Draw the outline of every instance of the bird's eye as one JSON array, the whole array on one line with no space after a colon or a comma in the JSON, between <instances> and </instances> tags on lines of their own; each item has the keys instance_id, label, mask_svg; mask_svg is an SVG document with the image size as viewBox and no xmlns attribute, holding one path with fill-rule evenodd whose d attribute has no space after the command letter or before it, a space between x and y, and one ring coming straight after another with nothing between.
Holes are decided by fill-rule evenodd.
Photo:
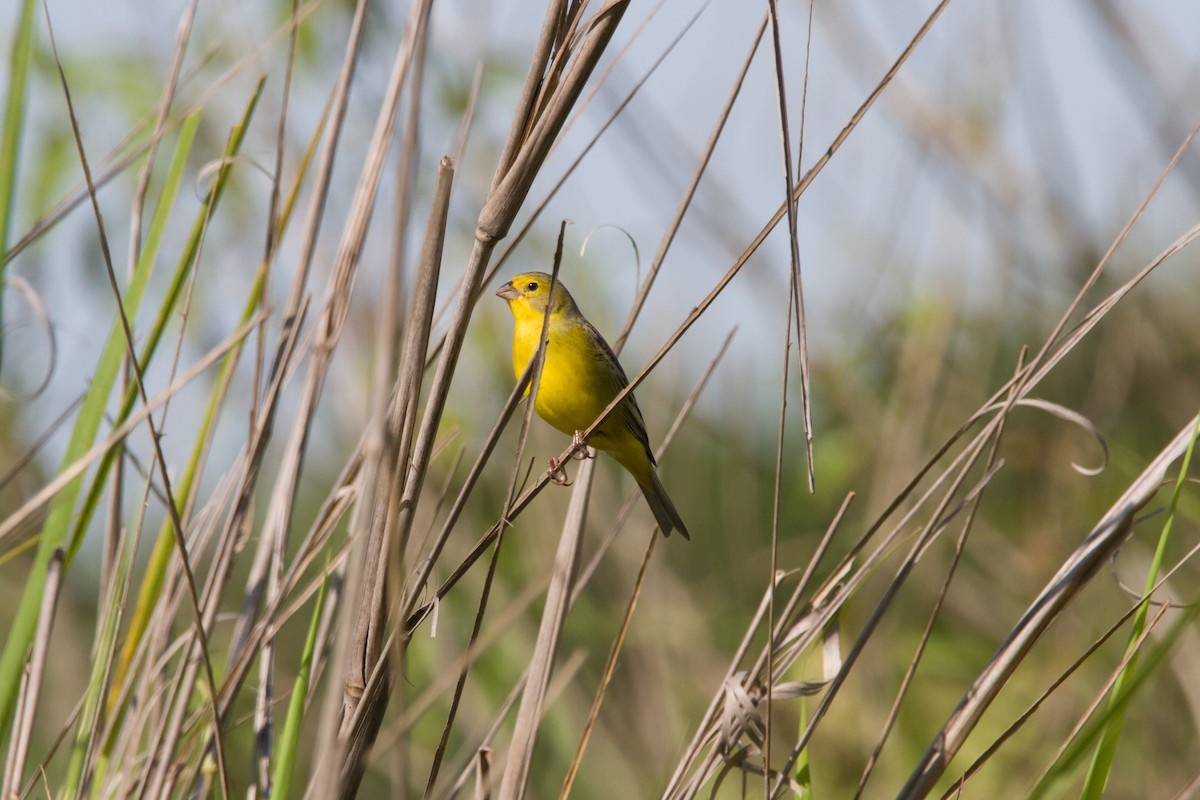
<instances>
[{"instance_id":1,"label":"bird's eye","mask_svg":"<svg viewBox=\"0 0 1200 800\"><path fill-rule=\"evenodd\" d=\"M536 281L532 281L526 284L526 290L532 292L537 290L539 285Z\"/></svg>"}]
</instances>

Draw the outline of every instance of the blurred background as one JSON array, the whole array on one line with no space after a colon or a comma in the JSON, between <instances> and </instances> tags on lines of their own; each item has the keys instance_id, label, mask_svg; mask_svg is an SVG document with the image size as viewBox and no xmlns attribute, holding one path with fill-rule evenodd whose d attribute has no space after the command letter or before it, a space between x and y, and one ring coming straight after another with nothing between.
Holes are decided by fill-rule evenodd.
<instances>
[{"instance_id":1,"label":"blurred background","mask_svg":"<svg viewBox=\"0 0 1200 800\"><path fill-rule=\"evenodd\" d=\"M770 579L771 569L802 570L849 491L857 494L830 552L841 556L931 456L1042 344L1200 119L1200 5L1189 2L956 2L947 9L799 200L797 222L810 359L815 493L808 490L795 341L785 352L790 260L784 221L637 391L653 443L658 443L732 330L731 344L660 465L663 479L694 535L661 543L575 791L580 798L657 795L715 691ZM1109 505L1196 410L1200 394L1197 253L1187 247L1155 268L1049 376L1035 394L1087 417L1105 441L1038 409L1017 409L998 448L1005 465L991 482L923 662L863 796L890 797L1023 610ZM509 310L490 294L515 271L550 269L559 222L569 218L561 275L589 318L613 342L754 43L766 4L670 0L633 6L493 263L504 261L476 307L446 414L429 490L455 485L512 388ZM46 307L57 356L25 294L4 290L2 386L35 397L0 400L0 517L10 514L53 477L67 447L71 407L86 390L115 309L41 7L4 275L27 282ZM292 3L200 2L176 104L204 109L162 258L177 259L227 136L261 76L266 88L197 264L187 313L172 319L167 338L186 366L234 330L264 252ZM407 259L415 257L439 157L456 150L477 69L482 81L455 183L434 332L443 330L545 8L519 0L442 0L433 5ZM628 373L638 373L765 225L785 197L776 75L768 33L756 52L711 162L621 357ZM800 176L819 160L931 14L932 2L780 3L788 119ZM48 2L47 9L92 172L105 176L128 150L126 138L159 104L184 3ZM810 748L812 782L819 795L851 797L955 552L949 536L929 550L865 649ZM362 435L367 419L379 307L395 246L396 158L391 159L361 258L351 311L312 430L295 527L305 529ZM636 574L652 519L640 503L569 618L560 652L567 678L547 711L530 795L557 793ZM551 486L520 519L501 562L488 619L496 635L468 680L453 744L466 750L497 713L533 642L539 601L525 596L548 571L569 493ZM1131 710L1107 797L1176 797L1196 776L1200 706L1193 628ZM963 752L967 765L1133 602L1162 523L1148 520L1040 644ZM374 3L368 19L310 284L319 304L408 11L407 3ZM1125 637L1107 642L967 786L973 797L1023 796L1120 660ZM354 4L328 0L305 5L283 131L283 174L293 176L319 124L341 61ZM60 659L38 729L44 747L66 721L84 686L100 574L101 513L69 570L53 646ZM1135 276L1199 220L1200 150L1189 146L1082 302L1087 310ZM480 569L442 604L437 638L419 637L406 666L413 764L427 762L446 718L446 697L430 688L463 651L483 577ZM253 359L244 359L230 388L201 481L200 498L211 496L245 442L255 380ZM495 518L512 465L513 429L448 546L459 558ZM104 181L97 195L118 275L126 265L138 161ZM185 461L213 382L204 375L171 402L161 442L171 471ZM607 534L632 481L602 458L592 504L594 541ZM855 637L891 576L887 559L840 616L842 636ZM301 243L289 234L273 264L267 304L285 304ZM1197 503L1185 493L1168 559L1174 565L1193 545ZM0 573L0 597L17 597L32 558L10 546ZM528 452L539 465L566 446L564 436L535 420ZM1197 571L1185 562L1166 589L1191 600ZM777 557L771 554L777 441L782 441ZM778 735L795 737L801 704L776 708ZM147 371L148 389L172 381L170 358ZM305 621L283 628L284 648L300 649ZM420 765L393 790L418 793L425 777ZM0 40L10 41L17 19L13 8L0 13ZM152 322L154 303L131 322L137 339ZM156 529L166 514L152 498L144 524ZM151 278L148 297L165 292L169 269ZM147 431L139 427L128 449L147 453ZM786 425L779 440L781 392L787 387ZM131 521L142 494L120 501ZM798 671L820 675L819 656ZM1096 477L1071 469L1107 464ZM415 531L435 521L428 504ZM296 413L286 393L280 418Z\"/></svg>"}]
</instances>

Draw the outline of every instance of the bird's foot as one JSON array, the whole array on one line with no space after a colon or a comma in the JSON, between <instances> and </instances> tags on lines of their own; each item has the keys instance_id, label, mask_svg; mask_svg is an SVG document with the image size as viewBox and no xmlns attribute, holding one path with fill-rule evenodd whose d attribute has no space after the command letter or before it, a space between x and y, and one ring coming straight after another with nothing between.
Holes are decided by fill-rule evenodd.
<instances>
[{"instance_id":1,"label":"bird's foot","mask_svg":"<svg viewBox=\"0 0 1200 800\"><path fill-rule=\"evenodd\" d=\"M561 486L570 486L572 482L567 474L563 465L557 457L551 457L548 461L548 466L547 475L549 480L554 483Z\"/></svg>"},{"instance_id":2,"label":"bird's foot","mask_svg":"<svg viewBox=\"0 0 1200 800\"><path fill-rule=\"evenodd\" d=\"M576 460L583 461L591 458L595 458L595 451L591 449L586 445L582 431L574 431L572 439L572 446L578 448L572 457Z\"/></svg>"}]
</instances>

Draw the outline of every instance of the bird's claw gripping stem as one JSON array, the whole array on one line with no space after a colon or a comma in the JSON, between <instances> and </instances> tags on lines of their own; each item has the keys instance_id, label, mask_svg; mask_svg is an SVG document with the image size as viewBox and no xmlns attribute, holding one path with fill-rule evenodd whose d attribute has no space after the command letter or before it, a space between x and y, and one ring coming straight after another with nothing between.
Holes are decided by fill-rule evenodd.
<instances>
[{"instance_id":1,"label":"bird's claw gripping stem","mask_svg":"<svg viewBox=\"0 0 1200 800\"><path fill-rule=\"evenodd\" d=\"M550 481L561 486L570 486L572 482L567 475L562 462L558 457L551 457L548 461L547 475ZM591 458L595 458L596 454L594 450L588 448L585 442L583 432L576 430L572 437L572 446L575 450L571 457L575 460L583 461Z\"/></svg>"},{"instance_id":2,"label":"bird's claw gripping stem","mask_svg":"<svg viewBox=\"0 0 1200 800\"><path fill-rule=\"evenodd\" d=\"M572 457L576 460L583 461L591 458L595 458L595 452L586 445L584 438L583 432L578 430L574 432L572 439L572 446L578 448Z\"/></svg>"},{"instance_id":3,"label":"bird's claw gripping stem","mask_svg":"<svg viewBox=\"0 0 1200 800\"><path fill-rule=\"evenodd\" d=\"M564 486L570 486L572 482L568 476L563 465L557 457L552 457L548 459L548 466L547 475L549 480L557 485Z\"/></svg>"}]
</instances>

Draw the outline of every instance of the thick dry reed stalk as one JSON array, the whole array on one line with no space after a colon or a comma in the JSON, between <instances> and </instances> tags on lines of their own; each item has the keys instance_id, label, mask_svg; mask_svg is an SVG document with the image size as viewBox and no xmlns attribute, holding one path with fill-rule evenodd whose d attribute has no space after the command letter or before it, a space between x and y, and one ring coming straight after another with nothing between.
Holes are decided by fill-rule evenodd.
<instances>
[{"instance_id":1,"label":"thick dry reed stalk","mask_svg":"<svg viewBox=\"0 0 1200 800\"><path fill-rule=\"evenodd\" d=\"M522 696L498 794L499 800L520 800L524 795L532 761L533 750L553 670L558 641L570 605L569 599L577 566L595 466L595 460L588 460L579 469L562 530L534 650L530 658L529 673Z\"/></svg>"},{"instance_id":2,"label":"thick dry reed stalk","mask_svg":"<svg viewBox=\"0 0 1200 800\"><path fill-rule=\"evenodd\" d=\"M506 235L545 158L610 39L629 2L608 2L578 31L578 18L566 19L564 2L550 5L493 183L478 219L475 243L467 264L456 306L413 443L411 462L406 465L396 528L396 542L406 541L467 328L484 272L496 243ZM347 695L339 738L337 795L352 798L360 781L365 758L386 712L387 685L393 680L383 654L368 662L371 666L361 698ZM373 592L370 615L377 620L387 617L377 606L386 602L387 591ZM563 45L550 60L556 42ZM405 595L411 597L416 591L406 586Z\"/></svg>"},{"instance_id":3,"label":"thick dry reed stalk","mask_svg":"<svg viewBox=\"0 0 1200 800\"><path fill-rule=\"evenodd\" d=\"M362 486L351 528L356 529L362 548L361 581L349 606L355 610L345 676L341 740L346 748L339 784L345 797L347 790L355 791L365 764L365 754L377 730L387 703L389 681L375 680L376 693L370 696L370 707L379 706L377 716L357 725L353 724L372 676L387 657L384 648L389 593L388 576L392 554L397 551L397 528L401 523L395 510L407 507L398 492L410 461L412 432L424 371L424 361L440 270L454 169L448 159L443 159L418 269L416 291L409 319L396 387L382 429L370 435L364 449Z\"/></svg>"}]
</instances>

